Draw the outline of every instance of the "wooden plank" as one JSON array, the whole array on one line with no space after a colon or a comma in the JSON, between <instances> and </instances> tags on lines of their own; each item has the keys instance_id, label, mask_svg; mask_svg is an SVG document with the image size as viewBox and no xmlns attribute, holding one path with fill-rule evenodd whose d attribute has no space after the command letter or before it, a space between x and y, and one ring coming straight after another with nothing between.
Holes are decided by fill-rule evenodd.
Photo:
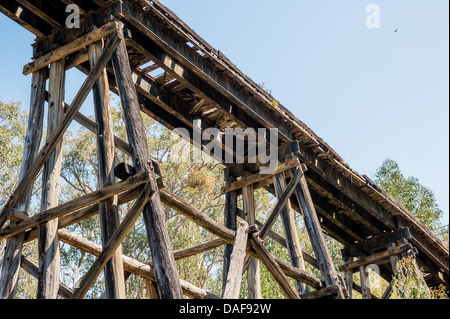
<instances>
[{"instance_id":1,"label":"wooden plank","mask_svg":"<svg viewBox=\"0 0 450 319\"><path fill-rule=\"evenodd\" d=\"M71 297L71 299L79 299L83 298L108 261L112 258L123 239L128 233L128 232L133 226L150 197L155 191L152 187L152 183L150 181L146 183L144 188L129 211L120 224L111 236L107 244L105 245L103 250L81 281L80 286L74 292Z\"/></svg>"},{"instance_id":2,"label":"wooden plank","mask_svg":"<svg viewBox=\"0 0 450 319\"><path fill-rule=\"evenodd\" d=\"M98 257L103 251L103 247L65 229L60 229L58 232L60 240L77 248ZM155 272L152 266L138 261L125 255L122 256L124 266L124 270L128 272L150 280L155 283L156 279ZM197 287L181 279L180 280L180 284L183 290L183 294L190 298L197 299L221 299L221 297Z\"/></svg>"},{"instance_id":3,"label":"wooden plank","mask_svg":"<svg viewBox=\"0 0 450 319\"><path fill-rule=\"evenodd\" d=\"M58 220L50 220L39 224L38 239L39 270L37 294L37 299L56 299L58 295L60 276L60 260L59 241L57 235ZM42 177L42 187L40 211L41 213L58 206L59 198L59 192L60 174L62 162L63 150L62 138L57 142L55 147L45 162ZM65 87L65 60L63 59L52 63L50 66L49 79L49 97L47 127L47 139L51 136L60 121L62 120L64 111L63 106Z\"/></svg>"},{"instance_id":4,"label":"wooden plank","mask_svg":"<svg viewBox=\"0 0 450 319\"><path fill-rule=\"evenodd\" d=\"M223 299L238 299L241 285L242 277L242 268L244 261L246 250L247 241L248 235L247 236L248 224L246 221L241 221L237 229L236 233L236 237L232 254L230 260L230 264L223 295Z\"/></svg>"},{"instance_id":5,"label":"wooden plank","mask_svg":"<svg viewBox=\"0 0 450 319\"><path fill-rule=\"evenodd\" d=\"M348 262L343 265L338 269L341 271L349 271L359 267L368 265L373 264L379 264L383 262L387 262L391 256L400 255L411 250L413 248L411 244L403 244L376 254L361 257L357 260Z\"/></svg>"},{"instance_id":6,"label":"wooden plank","mask_svg":"<svg viewBox=\"0 0 450 319\"><path fill-rule=\"evenodd\" d=\"M262 299L261 288L261 284L259 260L254 259L250 263L248 267L247 273L248 285L248 299ZM244 211L245 219L249 225L254 225L256 222L256 215L254 199L254 194L253 185L249 185L242 188L243 211Z\"/></svg>"},{"instance_id":7,"label":"wooden plank","mask_svg":"<svg viewBox=\"0 0 450 319\"><path fill-rule=\"evenodd\" d=\"M251 245L256 252L262 262L278 284L279 284L286 297L290 299L301 299L296 291L290 284L287 278L280 267L272 256L265 247L262 241L256 233L251 235L251 238L249 238Z\"/></svg>"},{"instance_id":8,"label":"wooden plank","mask_svg":"<svg viewBox=\"0 0 450 319\"><path fill-rule=\"evenodd\" d=\"M109 85L105 67L102 74L96 82L93 88L94 109L96 120L96 130L98 169L98 184L100 188L110 185L115 183L114 166L115 168L115 144L111 108L109 102ZM122 246L118 245L115 253L108 262L105 267L105 299L126 299L124 273L122 259ZM106 245L114 231L118 228L120 221L120 217L117 203L118 199L117 194L99 203L99 214L101 230L101 238L103 245ZM103 40L91 44L88 49L90 68L94 68L101 55L103 47Z\"/></svg>"},{"instance_id":9,"label":"wooden plank","mask_svg":"<svg viewBox=\"0 0 450 319\"><path fill-rule=\"evenodd\" d=\"M76 52L93 43L98 41L117 31L118 27L117 22L113 21L107 23L101 27L96 29L85 35L80 37L69 44L60 47L49 53L24 66L23 70L23 74L27 75L40 69L46 66L67 56L72 53Z\"/></svg>"},{"instance_id":10,"label":"wooden plank","mask_svg":"<svg viewBox=\"0 0 450 319\"><path fill-rule=\"evenodd\" d=\"M112 58L116 81L122 106L127 133L129 143L133 152L133 165L137 172L148 170L150 171L150 182L155 192L148 202L143 211L144 220L151 251L153 265L157 275L158 287L161 299L182 299L182 293L175 262L173 255L169 234L167 229L164 210L162 210L159 192L156 181L155 174L151 169L151 159L146 137L136 90L132 77L128 55L121 24L119 26L118 37L122 40Z\"/></svg>"},{"instance_id":11,"label":"wooden plank","mask_svg":"<svg viewBox=\"0 0 450 319\"><path fill-rule=\"evenodd\" d=\"M14 192L10 197L0 213L0 228L2 227L9 216L11 209L14 209L34 180L50 154L55 148L65 132L92 88L95 82L101 74L103 69L106 65L121 40L117 37L113 37L104 50L98 64L90 73L75 97L70 107L63 118L59 123L45 144L28 169L24 177L19 183Z\"/></svg>"},{"instance_id":12,"label":"wooden plank","mask_svg":"<svg viewBox=\"0 0 450 319\"><path fill-rule=\"evenodd\" d=\"M23 179L28 169L38 153L41 141L43 129L44 106L45 102L44 98L46 81L48 70L46 68L32 74L31 86L30 107L27 131L25 139L21 165L19 176L19 180ZM18 278L22 248L24 240L24 234L22 233L7 239L2 264L0 276L0 299L10 299L14 298ZM32 191L32 187L29 187L22 198L17 205L17 210L27 212L29 209Z\"/></svg>"},{"instance_id":13,"label":"wooden plank","mask_svg":"<svg viewBox=\"0 0 450 319\"><path fill-rule=\"evenodd\" d=\"M253 184L281 173L287 170L295 168L301 165L297 157L292 159L287 159L283 164L278 165L277 169L274 173L270 174L257 174L251 175L240 180L229 184L225 186L221 189L222 194L225 194L231 191L234 191Z\"/></svg>"},{"instance_id":14,"label":"wooden plank","mask_svg":"<svg viewBox=\"0 0 450 319\"><path fill-rule=\"evenodd\" d=\"M24 220L18 224L13 226L8 226L0 229L0 239L11 237L30 228L38 226L39 224L62 216L99 202L114 195L127 191L149 181L150 176L148 172L142 172L124 181L119 182L73 200L41 213L33 216L28 219Z\"/></svg>"},{"instance_id":15,"label":"wooden plank","mask_svg":"<svg viewBox=\"0 0 450 319\"><path fill-rule=\"evenodd\" d=\"M353 245L345 246L343 250L343 254L348 257L357 257L364 253L368 255L376 251L382 250L391 243L394 243L402 239L407 239L412 238L408 228L403 228L396 231L389 233L380 234L371 238Z\"/></svg>"}]
</instances>

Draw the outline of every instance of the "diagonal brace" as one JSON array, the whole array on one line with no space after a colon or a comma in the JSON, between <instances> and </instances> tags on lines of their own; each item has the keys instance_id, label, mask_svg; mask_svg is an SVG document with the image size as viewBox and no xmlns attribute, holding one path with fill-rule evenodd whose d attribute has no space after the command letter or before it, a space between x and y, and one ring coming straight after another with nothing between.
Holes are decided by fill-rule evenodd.
<instances>
[{"instance_id":1,"label":"diagonal brace","mask_svg":"<svg viewBox=\"0 0 450 319\"><path fill-rule=\"evenodd\" d=\"M104 248L103 252L99 256L83 278L78 289L75 290L70 299L79 299L83 298L95 280L109 261L124 238L132 227L148 201L155 191L151 188L152 183L148 182L131 208Z\"/></svg>"}]
</instances>

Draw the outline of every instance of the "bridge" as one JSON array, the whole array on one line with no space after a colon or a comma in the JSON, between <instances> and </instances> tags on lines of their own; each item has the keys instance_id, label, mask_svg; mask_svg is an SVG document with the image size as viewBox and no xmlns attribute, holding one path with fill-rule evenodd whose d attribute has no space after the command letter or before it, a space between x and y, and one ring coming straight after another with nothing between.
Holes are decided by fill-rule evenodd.
<instances>
[{"instance_id":1,"label":"bridge","mask_svg":"<svg viewBox=\"0 0 450 319\"><path fill-rule=\"evenodd\" d=\"M33 59L22 69L23 75L31 75L30 117L19 183L0 213L0 239L8 239L0 279L0 297L13 298L20 266L38 277L38 298L82 298L100 273L104 270L107 298L124 298L123 269L154 282L158 298L224 298L235 296L243 269L248 270L250 298L260 298L258 263L263 262L288 298L351 298L353 289L360 291L365 299L373 297L363 280L361 287L352 281L352 274L358 270L365 279L367 265L377 265L383 278L391 282L399 257L413 255L417 266L425 269L423 283L430 287L449 284L449 252L447 247L400 203L395 200L366 176L355 171L325 142L284 106L240 70L222 53L214 48L159 1L129 0L116 1L104 0L0 0L0 11L37 36L33 46ZM148 152L140 111L180 134L197 148L212 155L224 165L225 225L219 224L176 195L165 190L164 173ZM166 204L215 235L219 239L196 250L201 251L224 245L224 291L222 296L214 295L179 279L161 204ZM69 125L74 120L97 134L99 169L99 190L70 202L58 205L57 195L62 139ZM61 240L98 257L76 290L63 286L55 273L59 271L58 246ZM120 243L141 213L144 217L153 263L148 266L121 254ZM67 231L65 227L96 214L100 215L103 248ZM128 137L128 143L113 135L107 98L109 90L120 95ZM277 197L278 203L266 222L255 220L254 190L263 188ZM31 216L27 214L30 203L31 185L43 166L47 188L42 197L41 213ZM73 67L86 74L86 79L72 102L64 101L64 74ZM250 132L273 132L258 134L258 143L270 153L275 150L277 166L269 172L265 161L251 154ZM302 216L314 251L314 257L300 250L293 211ZM325 233L344 245L342 275L336 270L325 242ZM268 235L289 250L290 263L286 263L266 250L262 239ZM38 239L40 249L38 269L20 254L24 242ZM91 89L94 93L95 122L78 111ZM242 155L225 142L230 129L235 133L234 139L243 141L246 151ZM46 104L49 109L48 138L39 150L43 129L42 113ZM131 156L134 165L114 164L113 154L116 150ZM118 222L116 206L137 199L123 220ZM283 219L284 238L272 232L271 227L277 218ZM321 271L320 279L305 271L305 261ZM213 127L214 137L195 139ZM236 207L239 196L244 202L243 210ZM77 15L68 25L68 15L72 12ZM295 287L290 286L287 276L295 279Z\"/></svg>"}]
</instances>

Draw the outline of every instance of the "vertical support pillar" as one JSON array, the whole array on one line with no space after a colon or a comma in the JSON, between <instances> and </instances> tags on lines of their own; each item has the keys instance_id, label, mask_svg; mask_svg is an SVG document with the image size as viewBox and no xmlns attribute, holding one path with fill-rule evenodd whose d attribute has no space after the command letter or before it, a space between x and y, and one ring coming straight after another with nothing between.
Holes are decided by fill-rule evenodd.
<instances>
[{"instance_id":1,"label":"vertical support pillar","mask_svg":"<svg viewBox=\"0 0 450 319\"><path fill-rule=\"evenodd\" d=\"M360 266L360 275L361 287L361 291L363 299L371 299L370 283L370 279L368 271L368 268L365 266Z\"/></svg>"},{"instance_id":2,"label":"vertical support pillar","mask_svg":"<svg viewBox=\"0 0 450 319\"><path fill-rule=\"evenodd\" d=\"M250 264L247 271L248 281L248 291L249 299L262 299L259 260L253 259ZM242 188L243 208L245 219L249 225L256 225L256 216L254 198L254 190L253 185L249 185Z\"/></svg>"},{"instance_id":3,"label":"vertical support pillar","mask_svg":"<svg viewBox=\"0 0 450 319\"><path fill-rule=\"evenodd\" d=\"M112 117L109 101L109 86L105 68L102 74L96 82L93 88L94 103L94 107L96 119L97 139L98 177L98 187L102 188L115 183L114 168L114 154L115 150ZM122 248L120 245L113 256L105 267L105 295L106 299L126 299L124 275L122 256ZM120 223L120 218L117 204L119 198L115 196L99 203L99 214L101 230L101 239L104 247ZM103 41L99 41L90 45L88 50L90 66L93 68L101 55L103 47Z\"/></svg>"},{"instance_id":4,"label":"vertical support pillar","mask_svg":"<svg viewBox=\"0 0 450 319\"><path fill-rule=\"evenodd\" d=\"M39 225L38 241L39 261L39 270L37 296L38 299L56 299L58 294L60 274L60 259L59 242L57 233L58 227L58 218ZM48 118L47 125L47 136L50 136L53 131L62 117L63 113L65 74L65 59L63 59L50 64L49 83ZM41 203L40 211L43 212L58 205L59 193L60 173L62 161L62 138L57 144L55 149L50 155L45 163L43 173Z\"/></svg>"},{"instance_id":5,"label":"vertical support pillar","mask_svg":"<svg viewBox=\"0 0 450 319\"><path fill-rule=\"evenodd\" d=\"M123 33L123 25L120 23L119 37L122 40L112 58L113 65L124 115L125 124L127 129L128 140L133 153L133 162L137 173L146 170L150 171L151 177L150 183L155 191L144 208L143 214L152 257L153 266L155 270L158 288L161 299L182 299L183 297L178 274L166 224L164 211L162 210L160 196L156 181L155 174L151 167L151 160L135 86L132 79L132 75L125 41Z\"/></svg>"},{"instance_id":6,"label":"vertical support pillar","mask_svg":"<svg viewBox=\"0 0 450 319\"><path fill-rule=\"evenodd\" d=\"M322 276L326 286L339 285L341 288L346 289L341 284L339 279L328 249L326 243L321 227L308 187L304 174L297 185L295 192L304 218L304 222L307 229L316 258L318 261ZM295 174L295 170L293 168L290 173ZM343 294L340 298L344 298L345 292L340 292ZM302 169L301 166L297 169Z\"/></svg>"},{"instance_id":7,"label":"vertical support pillar","mask_svg":"<svg viewBox=\"0 0 450 319\"><path fill-rule=\"evenodd\" d=\"M237 230L237 191L225 193L224 221L225 225L228 229L235 231ZM225 285L227 280L230 264L231 257L233 250L233 245L230 244L226 244L224 250L223 276L222 295L224 294L225 290ZM226 183L231 183L237 180L231 175L230 168L224 170L225 179Z\"/></svg>"},{"instance_id":8,"label":"vertical support pillar","mask_svg":"<svg viewBox=\"0 0 450 319\"><path fill-rule=\"evenodd\" d=\"M32 74L32 78L28 126L24 144L24 147L20 171L19 180L23 178L26 172L38 153L42 136L45 99L45 86L48 73L48 68L44 68ZM24 232L13 237L7 239L1 271L0 278L0 299L13 299L15 294L20 266L24 236ZM20 211L27 212L29 208L32 191L32 187L30 187L17 206L16 209Z\"/></svg>"},{"instance_id":9,"label":"vertical support pillar","mask_svg":"<svg viewBox=\"0 0 450 319\"><path fill-rule=\"evenodd\" d=\"M284 230L286 238L287 246L289 253L292 266L300 269L301 270L305 270L305 265L301 248L297 232L296 225L291 205L289 199L281 213L282 223ZM286 183L285 174L281 173L273 176L273 180L277 198L280 199L285 191L287 186ZM305 293L309 290L307 285L301 282L296 280L295 282L296 284L297 292L300 296Z\"/></svg>"},{"instance_id":10,"label":"vertical support pillar","mask_svg":"<svg viewBox=\"0 0 450 319\"><path fill-rule=\"evenodd\" d=\"M349 271L344 271L343 276L344 282L349 295L349 299L352 299L353 287L353 270L347 270ZM353 261L353 258L351 257L347 257L349 258L345 258L344 261L346 263Z\"/></svg>"}]
</instances>

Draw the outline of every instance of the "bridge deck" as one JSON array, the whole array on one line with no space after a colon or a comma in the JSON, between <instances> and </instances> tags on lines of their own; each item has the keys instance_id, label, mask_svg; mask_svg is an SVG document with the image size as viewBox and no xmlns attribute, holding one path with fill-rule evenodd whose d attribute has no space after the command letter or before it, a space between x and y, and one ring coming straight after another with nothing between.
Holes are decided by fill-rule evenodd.
<instances>
[{"instance_id":1,"label":"bridge deck","mask_svg":"<svg viewBox=\"0 0 450 319\"><path fill-rule=\"evenodd\" d=\"M326 143L285 107L242 72L219 51L212 47L173 13L157 1L123 0L120 6L115 6L112 14L125 24L128 36L127 45L134 78L143 111L169 128L185 128L192 133L195 118L201 116L203 127L216 127L223 131L230 126L238 125L243 128L278 128L280 146L287 145L294 141L299 141L298 157L308 166L307 180L323 229L332 237L347 246L363 241L370 237L405 227L409 228L411 236L410 241L418 250L417 260L429 275L425 278L430 286L443 283L448 287L449 279L449 249L404 207L378 187L367 177L356 172ZM33 50L45 53L55 49L51 44L56 40L62 46L91 31L93 27L102 25L110 16L104 12L113 1L61 0L48 1L36 0L0 0L0 11L33 33L38 37ZM77 29L65 30L66 6L72 2L81 8L81 26ZM86 73L90 70L86 53L81 52L71 56L71 64ZM112 67L108 67L110 78L111 90L116 91ZM299 211L296 199L292 197L293 207ZM389 270L383 268L381 272L388 276ZM248 166L246 170L255 170L255 166ZM265 186L270 191L274 193L272 186Z\"/></svg>"}]
</instances>

